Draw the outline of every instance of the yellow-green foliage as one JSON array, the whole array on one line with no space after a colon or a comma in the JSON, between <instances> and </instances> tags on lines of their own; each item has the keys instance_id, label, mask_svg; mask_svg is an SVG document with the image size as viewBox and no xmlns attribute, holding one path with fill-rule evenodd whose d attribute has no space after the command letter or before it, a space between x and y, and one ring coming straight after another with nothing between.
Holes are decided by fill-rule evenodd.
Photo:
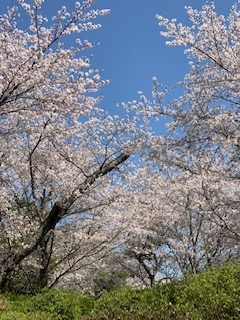
<instances>
[{"instance_id":1,"label":"yellow-green foliage","mask_svg":"<svg viewBox=\"0 0 240 320\"><path fill-rule=\"evenodd\" d=\"M39 320L53 320L53 317L50 316L44 313L39 313L35 312L31 313L25 312L10 311L5 313L0 313L0 319L3 320L32 320L30 319Z\"/></svg>"},{"instance_id":2,"label":"yellow-green foliage","mask_svg":"<svg viewBox=\"0 0 240 320\"><path fill-rule=\"evenodd\" d=\"M0 320L27 320L31 319L38 320L121 320L240 320L240 263L236 264L226 264L225 266L195 275L188 276L187 282L181 283L163 285L159 284L150 289L136 290L130 288L126 288L109 292L102 295L99 299L86 295L80 295L73 291L59 290L45 290L34 297L21 295L12 295L0 296Z\"/></svg>"},{"instance_id":3,"label":"yellow-green foliage","mask_svg":"<svg viewBox=\"0 0 240 320\"><path fill-rule=\"evenodd\" d=\"M95 306L90 316L85 319L97 320L95 319L102 320L106 319L117 320L162 320L171 319L172 309L172 303L171 300L175 299L171 297L172 286L165 286L159 285L150 289L138 290L127 288L106 294L96 301Z\"/></svg>"},{"instance_id":4,"label":"yellow-green foliage","mask_svg":"<svg viewBox=\"0 0 240 320\"><path fill-rule=\"evenodd\" d=\"M6 310L8 307L9 303L8 302L4 297L0 297L0 312Z\"/></svg>"},{"instance_id":5,"label":"yellow-green foliage","mask_svg":"<svg viewBox=\"0 0 240 320\"><path fill-rule=\"evenodd\" d=\"M187 284L183 286L179 293L179 302L188 312L196 320L200 319L209 320L215 319L238 320L240 319L240 263L236 264L228 264L223 267L214 269L208 272L204 272L196 276L191 276L188 280Z\"/></svg>"},{"instance_id":6,"label":"yellow-green foliage","mask_svg":"<svg viewBox=\"0 0 240 320\"><path fill-rule=\"evenodd\" d=\"M236 264L228 264L220 268L213 269L198 275L191 275L186 283L182 283L166 285L158 285L150 289L140 290L126 289L106 294L97 301L89 319L101 320L105 319L118 320L171 320L175 319L182 320L240 320L240 263Z\"/></svg>"},{"instance_id":7,"label":"yellow-green foliage","mask_svg":"<svg viewBox=\"0 0 240 320\"><path fill-rule=\"evenodd\" d=\"M83 315L89 312L93 309L95 298L87 294L81 295L73 291L67 290L58 290L52 289L50 290L44 290L39 294L33 297L29 296L19 295L8 295L5 297L6 303L9 305L4 310L0 311L0 320L14 320L12 319L21 320L27 320L31 319L36 320L78 320Z\"/></svg>"},{"instance_id":8,"label":"yellow-green foliage","mask_svg":"<svg viewBox=\"0 0 240 320\"><path fill-rule=\"evenodd\" d=\"M53 289L49 290L45 290L41 293L32 298L30 310L36 310L45 312L51 315L54 315L56 319L66 320L70 319L71 320L79 319L80 316L85 314L89 312L93 308L95 299L91 296L86 294L81 295L71 290L60 290Z\"/></svg>"}]
</instances>

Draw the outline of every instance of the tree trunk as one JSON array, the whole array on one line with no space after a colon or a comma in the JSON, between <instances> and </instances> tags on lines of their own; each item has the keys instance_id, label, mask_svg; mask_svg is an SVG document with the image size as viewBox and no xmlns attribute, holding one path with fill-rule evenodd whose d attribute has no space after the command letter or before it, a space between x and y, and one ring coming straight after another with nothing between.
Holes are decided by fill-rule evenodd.
<instances>
[{"instance_id":1,"label":"tree trunk","mask_svg":"<svg viewBox=\"0 0 240 320\"><path fill-rule=\"evenodd\" d=\"M9 292L11 279L14 272L19 264L27 257L33 252L35 251L38 246L43 240L50 230L53 230L58 222L59 222L63 215L63 209L56 202L53 207L48 216L39 230L39 232L33 237L32 244L26 248L11 254L8 258L4 260L1 268L0 283L0 291L3 293Z\"/></svg>"},{"instance_id":2,"label":"tree trunk","mask_svg":"<svg viewBox=\"0 0 240 320\"><path fill-rule=\"evenodd\" d=\"M39 277L40 289L46 288L48 284L49 270L49 266L51 259L52 254L54 237L54 233L52 231L47 238L40 244L41 266Z\"/></svg>"},{"instance_id":3,"label":"tree trunk","mask_svg":"<svg viewBox=\"0 0 240 320\"><path fill-rule=\"evenodd\" d=\"M1 284L1 291L2 293L6 293L10 292L11 288L11 285L15 268L8 267L10 268L7 269L6 267L6 269L2 276L1 282L0 286Z\"/></svg>"},{"instance_id":4,"label":"tree trunk","mask_svg":"<svg viewBox=\"0 0 240 320\"><path fill-rule=\"evenodd\" d=\"M142 266L147 274L148 277L150 281L150 286L152 287L155 283L155 277L154 273L152 273L150 269L144 261L144 259L145 255L140 253L141 254L136 255L136 257L141 266Z\"/></svg>"},{"instance_id":5,"label":"tree trunk","mask_svg":"<svg viewBox=\"0 0 240 320\"><path fill-rule=\"evenodd\" d=\"M76 199L73 194L61 204L56 202L45 220L39 230L36 234L32 239L32 244L25 248L20 251L12 252L7 259L4 260L1 267L0 280L0 291L3 293L9 292L11 280L12 276L17 268L21 262L37 249L37 248L44 240L50 231L54 229L56 225L62 218L67 216L67 212L70 207ZM128 159L130 155L126 153L122 153L114 159L109 161L105 161L100 167L89 176L81 183L79 185L77 189L82 193L85 193L94 182L100 177L105 175L116 168L122 163ZM47 274L45 273L44 278L45 283Z\"/></svg>"}]
</instances>

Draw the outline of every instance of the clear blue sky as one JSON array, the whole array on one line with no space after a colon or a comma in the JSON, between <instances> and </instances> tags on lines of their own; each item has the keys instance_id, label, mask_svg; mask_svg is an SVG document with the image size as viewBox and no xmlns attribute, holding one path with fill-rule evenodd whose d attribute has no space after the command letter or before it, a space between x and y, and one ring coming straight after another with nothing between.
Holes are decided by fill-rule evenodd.
<instances>
[{"instance_id":1,"label":"clear blue sky","mask_svg":"<svg viewBox=\"0 0 240 320\"><path fill-rule=\"evenodd\" d=\"M102 28L93 34L88 34L89 39L93 38L101 43L93 51L94 56L92 60L93 66L103 70L102 77L106 78L110 80L110 84L101 90L104 96L103 105L114 111L116 103L136 99L138 96L137 92L140 90L148 96L150 96L152 83L152 76L157 76L158 80L165 85L173 85L183 77L188 70L188 62L183 52L183 48L169 47L165 45L166 39L160 36L160 29L155 15L160 14L169 18L177 18L179 22L189 23L184 7L188 5L199 9L206 2L203 0L96 0L96 7L101 8L107 8L111 9L111 13L101 19ZM217 0L215 2L217 11L224 14L228 13L231 6L235 1L233 0Z\"/></svg>"},{"instance_id":2,"label":"clear blue sky","mask_svg":"<svg viewBox=\"0 0 240 320\"><path fill-rule=\"evenodd\" d=\"M179 22L185 23L189 23L185 11L184 6L189 5L195 8L200 8L206 2L203 0L96 0L94 7L99 9L106 8L111 9L111 13L107 16L101 17L96 21L102 23L102 28L96 31L88 32L82 36L92 42L100 43L101 44L90 50L88 54L92 53L92 67L102 70L102 78L110 80L110 84L102 89L100 93L105 96L101 106L113 113L121 111L116 106L117 103L130 101L138 98L137 92L141 91L149 97L151 93L152 80L152 76L157 76L158 80L165 85L173 85L183 77L188 71L188 62L183 52L183 48L167 47L165 44L166 39L160 36L160 28L155 17L156 14L160 14L170 19L177 18ZM55 13L63 4L70 8L75 2L75 0L45 0L43 8L43 14L49 15ZM235 1L233 0L215 0L217 11L223 14L228 13L231 6ZM0 0L11 5L17 2L15 0Z\"/></svg>"}]
</instances>

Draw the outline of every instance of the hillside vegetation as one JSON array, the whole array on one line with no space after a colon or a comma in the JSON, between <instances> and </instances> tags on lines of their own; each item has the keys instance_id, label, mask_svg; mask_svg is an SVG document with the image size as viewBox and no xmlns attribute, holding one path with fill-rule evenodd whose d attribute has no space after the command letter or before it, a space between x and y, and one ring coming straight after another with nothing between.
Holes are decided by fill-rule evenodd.
<instances>
[{"instance_id":1,"label":"hillside vegetation","mask_svg":"<svg viewBox=\"0 0 240 320\"><path fill-rule=\"evenodd\" d=\"M136 320L168 320L172 319L185 320L211 320L215 319L240 320L240 263L232 264L229 263L222 267L217 268L195 275L187 275L186 281L164 285L159 284L147 289L135 289L127 288L106 292L99 298L93 297L87 294L79 294L73 291L52 289L43 291L35 296L13 295L1 295L0 300L0 320L26 320L30 319L39 320L88 320L114 319L123 320L133 319Z\"/></svg>"}]
</instances>

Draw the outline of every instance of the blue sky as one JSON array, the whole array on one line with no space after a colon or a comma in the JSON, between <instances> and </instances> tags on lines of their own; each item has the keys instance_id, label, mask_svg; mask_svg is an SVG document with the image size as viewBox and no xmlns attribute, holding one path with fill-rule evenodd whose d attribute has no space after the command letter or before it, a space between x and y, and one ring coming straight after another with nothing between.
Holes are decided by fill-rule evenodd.
<instances>
[{"instance_id":1,"label":"blue sky","mask_svg":"<svg viewBox=\"0 0 240 320\"><path fill-rule=\"evenodd\" d=\"M107 8L111 9L111 13L101 19L102 28L92 34L88 33L88 39L92 40L99 41L100 45L94 48L92 62L93 66L103 70L102 77L110 80L110 84L101 90L104 97L102 105L114 111L117 103L124 102L138 98L137 92L140 90L150 97L152 82L152 76L157 76L159 82L165 85L173 85L182 78L189 70L187 58L183 53L183 48L169 47L165 45L166 39L160 36L160 28L155 17L156 14L160 14L169 18L177 18L179 22L189 23L184 6L189 5L199 9L206 2L202 0L96 0L96 7L101 8ZM235 1L231 0L216 0L216 10L224 14L228 13L231 6Z\"/></svg>"},{"instance_id":2,"label":"blue sky","mask_svg":"<svg viewBox=\"0 0 240 320\"><path fill-rule=\"evenodd\" d=\"M188 24L189 22L184 7L188 5L199 9L205 2L205 0L96 0L94 7L99 9L106 8L110 9L112 13L96 20L102 24L102 28L82 35L84 39L87 38L90 42L101 43L94 48L89 50L88 54L94 54L91 59L93 68L97 68L102 71L102 78L110 80L110 84L102 89L100 94L105 96L100 106L112 113L120 113L120 109L115 107L117 103L130 101L138 98L137 92L141 91L149 97L151 96L152 76L157 76L159 82L165 85L173 85L178 81L182 79L184 75L189 70L187 58L183 53L183 48L169 47L165 45L166 39L160 36L160 28L157 23L156 14L160 14L170 19L175 17L180 22ZM73 0L45 0L43 8L43 15L53 14L63 5L70 7L76 2ZM217 11L225 15L228 13L231 6L235 1L233 0L216 0L215 2ZM16 0L4 0L8 5L16 3Z\"/></svg>"}]
</instances>

